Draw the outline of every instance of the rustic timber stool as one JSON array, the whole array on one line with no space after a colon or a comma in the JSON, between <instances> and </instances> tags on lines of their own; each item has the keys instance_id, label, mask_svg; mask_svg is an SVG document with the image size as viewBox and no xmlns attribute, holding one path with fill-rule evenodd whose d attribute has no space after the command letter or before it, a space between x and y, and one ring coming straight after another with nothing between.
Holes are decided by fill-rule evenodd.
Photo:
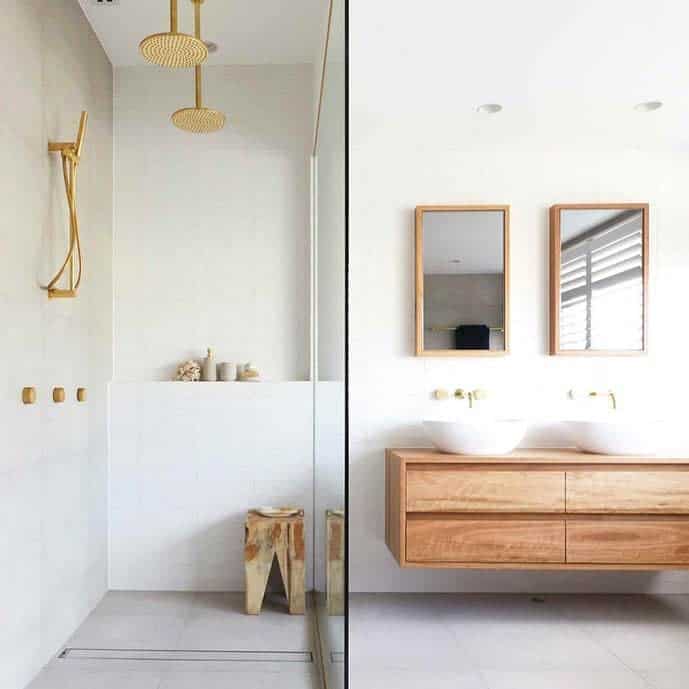
<instances>
[{"instance_id":1,"label":"rustic timber stool","mask_svg":"<svg viewBox=\"0 0 689 689\"><path fill-rule=\"evenodd\" d=\"M344 512L339 510L327 510L326 515L327 549L326 581L327 599L327 611L330 616L341 616L345 614L344 594L345 564L345 519Z\"/></svg>"},{"instance_id":2,"label":"rustic timber stool","mask_svg":"<svg viewBox=\"0 0 689 689\"><path fill-rule=\"evenodd\" d=\"M248 511L246 522L245 539L246 609L247 614L256 615L260 613L273 561L277 559L279 569L288 601L290 614L305 614L305 564L304 513L303 509L260 509Z\"/></svg>"}]
</instances>

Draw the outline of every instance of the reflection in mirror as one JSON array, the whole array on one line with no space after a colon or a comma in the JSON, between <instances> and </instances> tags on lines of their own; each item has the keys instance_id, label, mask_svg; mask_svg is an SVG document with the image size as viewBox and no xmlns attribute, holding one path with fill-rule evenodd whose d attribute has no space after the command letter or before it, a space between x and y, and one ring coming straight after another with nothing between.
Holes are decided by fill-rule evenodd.
<instances>
[{"instance_id":1,"label":"reflection in mirror","mask_svg":"<svg viewBox=\"0 0 689 689\"><path fill-rule=\"evenodd\" d=\"M505 206L475 207L418 207L416 213L417 355L449 356L505 354L508 348L507 331L508 295L508 238L509 208Z\"/></svg>"},{"instance_id":2,"label":"reflection in mirror","mask_svg":"<svg viewBox=\"0 0 689 689\"><path fill-rule=\"evenodd\" d=\"M606 353L632 354L645 352L646 328L646 286L648 253L647 206L638 204L616 205L556 206L551 210L552 232L551 281L551 354Z\"/></svg>"}]
</instances>

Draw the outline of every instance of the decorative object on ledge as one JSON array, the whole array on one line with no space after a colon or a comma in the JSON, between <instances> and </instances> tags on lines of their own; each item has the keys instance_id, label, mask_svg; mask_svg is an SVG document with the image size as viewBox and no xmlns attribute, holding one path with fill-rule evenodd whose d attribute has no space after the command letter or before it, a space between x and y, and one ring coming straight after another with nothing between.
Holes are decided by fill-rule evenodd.
<instances>
[{"instance_id":1,"label":"decorative object on ledge","mask_svg":"<svg viewBox=\"0 0 689 689\"><path fill-rule=\"evenodd\" d=\"M54 403L64 403L66 398L65 389L61 387L55 387L52 392L52 396Z\"/></svg>"},{"instance_id":2,"label":"decorative object on ledge","mask_svg":"<svg viewBox=\"0 0 689 689\"><path fill-rule=\"evenodd\" d=\"M236 364L228 362L223 362L218 365L218 379L223 382L231 382L236 381L237 377L237 368Z\"/></svg>"},{"instance_id":3,"label":"decorative object on ledge","mask_svg":"<svg viewBox=\"0 0 689 689\"><path fill-rule=\"evenodd\" d=\"M249 361L248 363L239 366L237 374L237 380L244 382L260 382L260 374L258 370Z\"/></svg>"},{"instance_id":4,"label":"decorative object on ledge","mask_svg":"<svg viewBox=\"0 0 689 689\"><path fill-rule=\"evenodd\" d=\"M245 529L246 614L256 615L260 613L273 561L277 559L280 572L289 606L289 613L303 615L305 611L305 560L304 515L303 509L298 509L296 515L281 517L265 517L255 510L250 510L247 516Z\"/></svg>"},{"instance_id":5,"label":"decorative object on ledge","mask_svg":"<svg viewBox=\"0 0 689 689\"><path fill-rule=\"evenodd\" d=\"M202 369L202 381L207 382L217 382L217 367L216 367L212 349L208 347L207 352L207 357L204 359Z\"/></svg>"},{"instance_id":6,"label":"decorative object on ledge","mask_svg":"<svg viewBox=\"0 0 689 689\"><path fill-rule=\"evenodd\" d=\"M85 135L88 116L87 111L82 111L76 142L49 142L49 152L59 152L61 156L66 195L68 205L70 230L68 252L61 267L55 275L43 289L47 289L49 298L75 298L81 281L83 265L76 204L76 184L77 170L80 160ZM56 287L67 271L68 289Z\"/></svg>"},{"instance_id":7,"label":"decorative object on ledge","mask_svg":"<svg viewBox=\"0 0 689 689\"><path fill-rule=\"evenodd\" d=\"M170 31L151 35L143 39L139 45L140 51L144 58L151 63L170 68L189 68L200 64L208 58L208 48L200 39L191 35L178 32L178 0L170 0Z\"/></svg>"},{"instance_id":8,"label":"decorative object on ledge","mask_svg":"<svg viewBox=\"0 0 689 689\"><path fill-rule=\"evenodd\" d=\"M201 380L201 366L196 360L189 360L178 367L175 378L176 381L189 382L197 382Z\"/></svg>"},{"instance_id":9,"label":"decorative object on ledge","mask_svg":"<svg viewBox=\"0 0 689 689\"><path fill-rule=\"evenodd\" d=\"M202 67L198 63L195 68L195 94L196 98L195 107L181 109L172 114L171 118L174 125L183 130L195 133L211 133L223 129L227 117L221 112L216 110L203 107L202 102ZM195 34L197 39L201 41L201 5L205 0L192 0L195 16Z\"/></svg>"},{"instance_id":10,"label":"decorative object on ledge","mask_svg":"<svg viewBox=\"0 0 689 689\"><path fill-rule=\"evenodd\" d=\"M78 387L77 390L76 394L76 398L78 402L83 403L87 401L87 389L83 387Z\"/></svg>"},{"instance_id":11,"label":"decorative object on ledge","mask_svg":"<svg viewBox=\"0 0 689 689\"><path fill-rule=\"evenodd\" d=\"M22 391L22 400L23 404L28 405L32 405L36 403L37 396L35 387L25 387Z\"/></svg>"}]
</instances>

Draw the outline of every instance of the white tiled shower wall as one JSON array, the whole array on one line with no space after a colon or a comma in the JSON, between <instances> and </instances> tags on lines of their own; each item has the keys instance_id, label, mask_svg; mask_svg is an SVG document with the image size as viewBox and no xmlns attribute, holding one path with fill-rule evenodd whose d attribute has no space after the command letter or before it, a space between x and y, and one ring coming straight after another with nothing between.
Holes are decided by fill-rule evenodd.
<instances>
[{"instance_id":1,"label":"white tiled shower wall","mask_svg":"<svg viewBox=\"0 0 689 689\"><path fill-rule=\"evenodd\" d=\"M246 509L262 505L303 505L307 524L307 553L313 553L312 525L313 515L312 409L313 391L310 382L258 383L115 383L111 384L112 436L110 467L110 588L130 590L175 590L238 591L244 589L243 544ZM312 582L312 567L307 567L309 587Z\"/></svg>"},{"instance_id":2,"label":"white tiled shower wall","mask_svg":"<svg viewBox=\"0 0 689 689\"><path fill-rule=\"evenodd\" d=\"M4 57L0 85L3 95L0 135L2 201L0 205L0 318L3 323L0 350L4 370L0 390L0 650L0 688L23 688L96 604L107 588L107 385L112 373L112 68L75 0L4 2L0 38ZM70 141L75 135L82 108L90 115L78 186L79 208L86 265L83 287L77 300L51 300L39 287L58 266L66 249L67 214L59 157L48 153L47 140ZM35 406L23 406L20 393L24 386L36 386L39 400ZM56 406L51 399L52 386L64 386L68 401ZM76 386L88 387L88 403L76 404Z\"/></svg>"},{"instance_id":3,"label":"white tiled shower wall","mask_svg":"<svg viewBox=\"0 0 689 689\"><path fill-rule=\"evenodd\" d=\"M309 380L309 228L310 218L309 185L312 132L312 69L310 65L242 65L204 68L206 103L227 113L227 125L222 131L195 138L171 125L168 116L193 96L191 77L185 70L169 70L146 66L115 69L115 150L114 321L114 381L170 381L180 360L204 356L207 347L214 347L218 360L255 363L267 381Z\"/></svg>"}]
</instances>

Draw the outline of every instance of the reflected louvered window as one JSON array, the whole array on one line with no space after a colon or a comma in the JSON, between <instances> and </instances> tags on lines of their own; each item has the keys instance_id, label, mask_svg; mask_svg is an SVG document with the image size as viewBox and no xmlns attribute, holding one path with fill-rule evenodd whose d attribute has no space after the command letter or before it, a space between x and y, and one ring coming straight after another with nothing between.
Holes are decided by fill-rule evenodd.
<instances>
[{"instance_id":1,"label":"reflected louvered window","mask_svg":"<svg viewBox=\"0 0 689 689\"><path fill-rule=\"evenodd\" d=\"M599 232L588 232L563 244L560 284L561 298L561 323L560 346L564 350L643 350L643 262L642 217L640 211L630 214L624 214L619 222Z\"/></svg>"}]
</instances>

